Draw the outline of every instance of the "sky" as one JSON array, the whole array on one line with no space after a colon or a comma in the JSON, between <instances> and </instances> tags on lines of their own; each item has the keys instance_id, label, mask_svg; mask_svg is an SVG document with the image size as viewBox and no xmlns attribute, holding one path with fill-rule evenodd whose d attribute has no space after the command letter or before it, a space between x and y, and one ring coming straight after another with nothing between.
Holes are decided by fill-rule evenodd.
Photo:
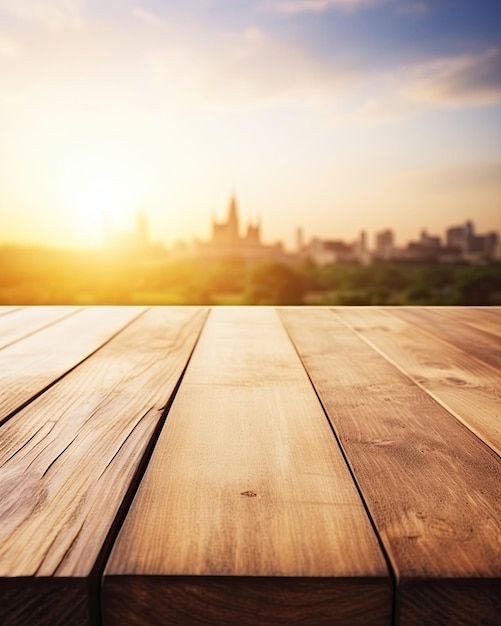
<instances>
[{"instance_id":1,"label":"sky","mask_svg":"<svg viewBox=\"0 0 501 626\"><path fill-rule=\"evenodd\" d=\"M422 229L442 236L447 226L473 219L479 232L501 229L501 1L493 0L156 0L0 0L0 242L82 247L100 246L105 218L118 230L132 229L137 210L147 213L152 239L169 245L179 239L208 238L212 216L223 219L232 193L237 195L242 221L260 219L265 243L281 240L292 249L297 227L302 227L307 241L311 237L355 239L362 228L370 233L392 226L399 244L418 236Z\"/></svg>"}]
</instances>

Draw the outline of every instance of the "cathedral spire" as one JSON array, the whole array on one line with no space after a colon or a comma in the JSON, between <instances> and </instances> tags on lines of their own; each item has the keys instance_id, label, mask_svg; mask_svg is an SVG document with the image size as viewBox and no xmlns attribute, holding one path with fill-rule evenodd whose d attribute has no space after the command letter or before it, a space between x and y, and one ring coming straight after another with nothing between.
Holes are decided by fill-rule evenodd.
<instances>
[{"instance_id":1,"label":"cathedral spire","mask_svg":"<svg viewBox=\"0 0 501 626\"><path fill-rule=\"evenodd\" d=\"M237 204L236 197L235 193L232 193L230 200L228 217L228 221L234 220L238 220L238 209Z\"/></svg>"},{"instance_id":2,"label":"cathedral spire","mask_svg":"<svg viewBox=\"0 0 501 626\"><path fill-rule=\"evenodd\" d=\"M229 206L228 213L228 218L227 222L228 228L234 238L238 238L239 234L239 224L238 207L236 199L235 193L232 193Z\"/></svg>"}]
</instances>

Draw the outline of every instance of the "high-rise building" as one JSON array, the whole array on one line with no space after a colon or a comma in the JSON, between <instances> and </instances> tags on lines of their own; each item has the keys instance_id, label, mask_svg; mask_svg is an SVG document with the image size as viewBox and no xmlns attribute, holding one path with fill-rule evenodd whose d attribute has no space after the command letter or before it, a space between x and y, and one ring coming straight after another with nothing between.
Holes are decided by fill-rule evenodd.
<instances>
[{"instance_id":1,"label":"high-rise building","mask_svg":"<svg viewBox=\"0 0 501 626\"><path fill-rule=\"evenodd\" d=\"M466 252L470 251L472 239L474 236L474 227L473 222L467 221L464 225L451 227L446 232L446 241L448 246L459 248L461 251Z\"/></svg>"},{"instance_id":2,"label":"high-rise building","mask_svg":"<svg viewBox=\"0 0 501 626\"><path fill-rule=\"evenodd\" d=\"M376 254L378 257L387 259L390 258L394 249L394 234L392 230L387 229L376 234Z\"/></svg>"},{"instance_id":3,"label":"high-rise building","mask_svg":"<svg viewBox=\"0 0 501 626\"><path fill-rule=\"evenodd\" d=\"M446 232L446 237L447 245L459 249L465 255L470 255L474 257L491 258L495 256L499 238L498 232L490 232L484 235L476 235L473 221L467 221L464 225L451 227Z\"/></svg>"}]
</instances>

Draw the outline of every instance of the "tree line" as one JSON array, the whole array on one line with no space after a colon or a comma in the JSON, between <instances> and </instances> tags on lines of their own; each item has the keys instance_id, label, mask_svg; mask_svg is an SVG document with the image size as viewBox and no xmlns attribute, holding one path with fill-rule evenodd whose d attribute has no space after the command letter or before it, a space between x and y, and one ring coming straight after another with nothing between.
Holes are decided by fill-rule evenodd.
<instances>
[{"instance_id":1,"label":"tree line","mask_svg":"<svg viewBox=\"0 0 501 626\"><path fill-rule=\"evenodd\" d=\"M111 256L101 253L4 246L0 250L0 304L163 304L332 305L501 305L501 262L484 265L376 262L368 266L351 263L317 266L309 260L293 263L265 261L250 263L239 257L212 259L182 258L146 259Z\"/></svg>"}]
</instances>

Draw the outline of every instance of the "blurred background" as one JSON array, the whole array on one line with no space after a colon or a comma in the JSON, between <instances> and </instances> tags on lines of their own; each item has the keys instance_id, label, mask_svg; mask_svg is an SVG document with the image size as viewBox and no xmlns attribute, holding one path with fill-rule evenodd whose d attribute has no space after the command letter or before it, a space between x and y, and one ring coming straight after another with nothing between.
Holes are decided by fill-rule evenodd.
<instances>
[{"instance_id":1,"label":"blurred background","mask_svg":"<svg viewBox=\"0 0 501 626\"><path fill-rule=\"evenodd\" d=\"M0 304L376 304L501 305L501 5L498 0L246 0L188 0L0 0Z\"/></svg>"}]
</instances>

